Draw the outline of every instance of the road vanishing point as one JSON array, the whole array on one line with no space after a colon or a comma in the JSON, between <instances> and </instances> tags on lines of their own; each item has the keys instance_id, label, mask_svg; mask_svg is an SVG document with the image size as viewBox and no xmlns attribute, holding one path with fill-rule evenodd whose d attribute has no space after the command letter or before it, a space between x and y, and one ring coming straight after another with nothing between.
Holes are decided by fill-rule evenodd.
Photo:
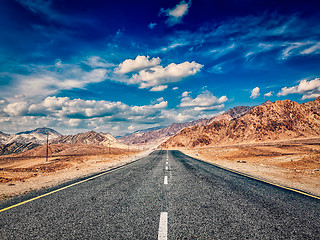
<instances>
[{"instance_id":1,"label":"road vanishing point","mask_svg":"<svg viewBox=\"0 0 320 240\"><path fill-rule=\"evenodd\" d=\"M320 201L317 197L280 187L203 162L185 155L178 151L169 151L159 150L152 153L148 156L119 168L67 183L54 188L31 193L0 204L0 239L153 239L268 239L320 239Z\"/></svg>"}]
</instances>

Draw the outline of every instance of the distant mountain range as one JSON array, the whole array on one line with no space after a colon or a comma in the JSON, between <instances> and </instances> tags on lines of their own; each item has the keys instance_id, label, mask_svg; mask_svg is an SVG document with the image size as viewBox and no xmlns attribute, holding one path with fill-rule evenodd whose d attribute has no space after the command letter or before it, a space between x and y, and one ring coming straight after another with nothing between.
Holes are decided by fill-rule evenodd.
<instances>
[{"instance_id":1,"label":"distant mountain range","mask_svg":"<svg viewBox=\"0 0 320 240\"><path fill-rule=\"evenodd\" d=\"M104 146L109 146L109 142L110 143L110 147L119 148L127 148L128 146L124 144L119 142L115 137L108 133L98 133L94 131L88 131L90 132L75 134L77 135L71 135L61 136L57 138L56 138L49 143L54 144L59 144L63 143L72 144L86 144Z\"/></svg>"},{"instance_id":2,"label":"distant mountain range","mask_svg":"<svg viewBox=\"0 0 320 240\"><path fill-rule=\"evenodd\" d=\"M47 137L47 133L49 133L49 140L62 136L60 133L50 128L37 128L37 129L29 131L24 132L20 132L16 134L8 134L1 132L0 133L0 144L9 144L15 142L25 144L30 142L38 144L44 144L46 141Z\"/></svg>"},{"instance_id":3,"label":"distant mountain range","mask_svg":"<svg viewBox=\"0 0 320 240\"><path fill-rule=\"evenodd\" d=\"M241 116L232 120L221 119L217 121L213 121L209 125L203 126L196 126L184 129L163 143L160 147L169 148L175 148L184 147L189 148L209 146L226 144L252 142L259 142L281 140L288 139L303 138L320 137L320 97L312 101L301 104L288 100L272 102L268 102L259 106L254 107Z\"/></svg>"},{"instance_id":4,"label":"distant mountain range","mask_svg":"<svg viewBox=\"0 0 320 240\"><path fill-rule=\"evenodd\" d=\"M129 144L135 144L139 145L148 144L159 144L164 141L178 133L181 130L187 127L200 126L204 126L209 124L214 121L217 121L222 119L231 120L239 117L243 115L253 108L252 107L246 106L239 106L228 110L224 113L212 118L208 119L201 119L185 123L174 123L167 127L152 129L147 130L137 131L131 134L118 138L118 140L124 143Z\"/></svg>"},{"instance_id":5,"label":"distant mountain range","mask_svg":"<svg viewBox=\"0 0 320 240\"><path fill-rule=\"evenodd\" d=\"M37 129L29 131L24 132L20 132L16 134L7 134L0 131L0 155L6 155L14 153L20 153L34 148L42 144L46 144L47 134L48 132L49 134L48 138L49 140L62 136L60 133L50 128L37 128Z\"/></svg>"},{"instance_id":6,"label":"distant mountain range","mask_svg":"<svg viewBox=\"0 0 320 240\"><path fill-rule=\"evenodd\" d=\"M6 155L14 153L20 153L29 150L46 143L47 133L49 133L49 144L86 144L100 146L109 146L113 148L127 148L128 146L120 142L109 133L99 133L92 131L84 133L80 133L75 135L68 135L64 136L58 132L52 129L48 128L37 128L37 129L29 131L17 133L18 134L7 134L0 131L0 155Z\"/></svg>"}]
</instances>

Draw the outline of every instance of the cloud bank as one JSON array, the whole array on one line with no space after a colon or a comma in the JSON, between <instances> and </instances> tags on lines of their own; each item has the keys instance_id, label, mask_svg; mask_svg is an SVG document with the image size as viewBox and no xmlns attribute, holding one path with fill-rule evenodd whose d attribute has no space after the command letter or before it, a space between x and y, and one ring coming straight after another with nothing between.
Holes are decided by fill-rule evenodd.
<instances>
[{"instance_id":1,"label":"cloud bank","mask_svg":"<svg viewBox=\"0 0 320 240\"><path fill-rule=\"evenodd\" d=\"M159 57L155 58L149 59L149 56L137 56L135 60L128 59L121 63L119 65L114 71L115 75L113 78L113 80L125 83L131 85L138 85L140 89L150 89L150 91L162 91L167 88L167 84L181 81L183 79L196 74L201 71L202 65L194 61L190 62L186 61L180 64L172 63L165 67L160 65L161 60ZM116 74L128 74L126 79L124 79Z\"/></svg>"},{"instance_id":2,"label":"cloud bank","mask_svg":"<svg viewBox=\"0 0 320 240\"><path fill-rule=\"evenodd\" d=\"M319 96L320 96L320 78L316 78L312 80L301 80L299 84L295 86L291 87L284 87L276 94L279 96L286 96L290 94L298 94L302 95L302 100L309 99L313 99Z\"/></svg>"}]
</instances>

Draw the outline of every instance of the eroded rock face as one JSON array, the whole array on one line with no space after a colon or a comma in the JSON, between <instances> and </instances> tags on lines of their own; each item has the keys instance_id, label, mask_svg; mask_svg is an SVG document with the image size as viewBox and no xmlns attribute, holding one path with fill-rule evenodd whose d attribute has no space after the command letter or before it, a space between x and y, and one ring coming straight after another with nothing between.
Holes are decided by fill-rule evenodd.
<instances>
[{"instance_id":1,"label":"eroded rock face","mask_svg":"<svg viewBox=\"0 0 320 240\"><path fill-rule=\"evenodd\" d=\"M318 137L320 136L320 97L308 103L301 104L288 100L274 102L261 105L253 108L241 117L229 121L223 120L213 122L206 126L192 127L183 130L165 142L161 147L178 147L182 145L188 147L197 147L230 143L247 142L257 142L287 139Z\"/></svg>"}]
</instances>

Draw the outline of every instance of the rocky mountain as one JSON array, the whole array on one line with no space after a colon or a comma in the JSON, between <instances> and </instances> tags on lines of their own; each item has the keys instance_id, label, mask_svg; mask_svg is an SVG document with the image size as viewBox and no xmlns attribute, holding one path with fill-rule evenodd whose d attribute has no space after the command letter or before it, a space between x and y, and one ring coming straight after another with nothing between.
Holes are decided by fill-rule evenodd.
<instances>
[{"instance_id":1,"label":"rocky mountain","mask_svg":"<svg viewBox=\"0 0 320 240\"><path fill-rule=\"evenodd\" d=\"M240 106L230 109L224 113L212 118L208 119L201 119L190 122L184 123L174 123L167 127L156 129L152 129L148 131L144 130L140 131L118 138L122 142L128 144L149 144L147 143L155 144L159 144L163 141L176 134L181 130L187 127L198 126L204 126L209 124L214 121L218 121L224 119L228 121L239 117L243 115L251 109L251 107L245 106Z\"/></svg>"},{"instance_id":2,"label":"rocky mountain","mask_svg":"<svg viewBox=\"0 0 320 240\"><path fill-rule=\"evenodd\" d=\"M270 104L271 104L273 103L269 100L268 100L261 104L262 106Z\"/></svg>"},{"instance_id":3,"label":"rocky mountain","mask_svg":"<svg viewBox=\"0 0 320 240\"><path fill-rule=\"evenodd\" d=\"M10 135L11 134L0 133L0 140L5 144L0 144L0 155L6 155L14 153L21 153L30 150L46 143L47 133L48 131L49 135L49 141L50 145L54 144L58 144L62 145L65 144L64 148L68 148L72 145L76 146L75 149L81 148L82 150L86 148L79 145L90 145L94 148L92 145L103 147L108 147L110 141L110 147L114 148L118 148L127 149L128 146L120 142L110 134L106 133L99 133L92 131L84 133L80 133L75 135L68 135L64 136L52 129L44 128L39 128L34 130Z\"/></svg>"},{"instance_id":4,"label":"rocky mountain","mask_svg":"<svg viewBox=\"0 0 320 240\"><path fill-rule=\"evenodd\" d=\"M185 123L174 123L167 127L162 128L154 130L147 131L141 130L143 131L138 131L129 135L128 135L118 138L118 140L126 144L138 144L136 145L145 144L155 144L159 143L163 141L169 137L174 135L182 129L186 127L198 125L204 125L208 124L210 120L208 119L202 119L194 121Z\"/></svg>"},{"instance_id":5,"label":"rocky mountain","mask_svg":"<svg viewBox=\"0 0 320 240\"><path fill-rule=\"evenodd\" d=\"M18 153L26 151L38 146L46 143L47 135L47 131L49 134L49 140L51 140L57 137L62 136L61 134L54 130L49 128L37 128L37 129L29 131L17 133L18 134L5 134L7 133L0 132L0 155L5 155L14 153Z\"/></svg>"},{"instance_id":6,"label":"rocky mountain","mask_svg":"<svg viewBox=\"0 0 320 240\"><path fill-rule=\"evenodd\" d=\"M7 134L0 131L0 144L4 144L8 142L12 137L10 134Z\"/></svg>"},{"instance_id":7,"label":"rocky mountain","mask_svg":"<svg viewBox=\"0 0 320 240\"><path fill-rule=\"evenodd\" d=\"M94 131L88 131L90 132L75 134L77 135L71 135L61 136L51 141L50 140L50 144L57 144L61 143L74 144L86 144L104 146L109 146L109 142L110 143L110 147L119 148L127 148L128 146L120 142L110 134L108 133L98 133Z\"/></svg>"},{"instance_id":8,"label":"rocky mountain","mask_svg":"<svg viewBox=\"0 0 320 240\"><path fill-rule=\"evenodd\" d=\"M18 133L16 134L17 136L12 139L12 141L23 142L30 142L42 144L46 142L47 136L48 133L48 139L50 140L54 139L63 135L53 129L47 128L43 127L45 128L38 128L34 130L23 132Z\"/></svg>"},{"instance_id":9,"label":"rocky mountain","mask_svg":"<svg viewBox=\"0 0 320 240\"><path fill-rule=\"evenodd\" d=\"M41 145L32 142L26 143L12 142L8 144L4 144L0 145L0 155L7 155L15 153L19 153L27 151L36 147L40 146Z\"/></svg>"},{"instance_id":10,"label":"rocky mountain","mask_svg":"<svg viewBox=\"0 0 320 240\"><path fill-rule=\"evenodd\" d=\"M232 120L238 118L242 116L252 109L254 107L244 106L239 106L232 108L227 111L226 112L215 117L211 119L210 123L214 121L218 121L223 119L231 121L229 120Z\"/></svg>"},{"instance_id":11,"label":"rocky mountain","mask_svg":"<svg viewBox=\"0 0 320 240\"><path fill-rule=\"evenodd\" d=\"M258 142L279 140L301 138L320 137L320 97L312 101L307 103L301 104L288 100L281 101L277 101L273 103L264 104L253 108L241 117L229 121L224 119L218 121L214 121L208 125L204 126L196 126L184 129L161 145L166 148L177 147L186 147L190 148L197 147L245 142Z\"/></svg>"},{"instance_id":12,"label":"rocky mountain","mask_svg":"<svg viewBox=\"0 0 320 240\"><path fill-rule=\"evenodd\" d=\"M49 128L37 128L37 129L29 131L17 133L18 134L6 134L2 132L0 134L0 144L10 144L14 142L25 144L32 142L33 143L39 144L43 144L46 142L47 136L47 131L49 134L49 140L63 135L54 130Z\"/></svg>"}]
</instances>

